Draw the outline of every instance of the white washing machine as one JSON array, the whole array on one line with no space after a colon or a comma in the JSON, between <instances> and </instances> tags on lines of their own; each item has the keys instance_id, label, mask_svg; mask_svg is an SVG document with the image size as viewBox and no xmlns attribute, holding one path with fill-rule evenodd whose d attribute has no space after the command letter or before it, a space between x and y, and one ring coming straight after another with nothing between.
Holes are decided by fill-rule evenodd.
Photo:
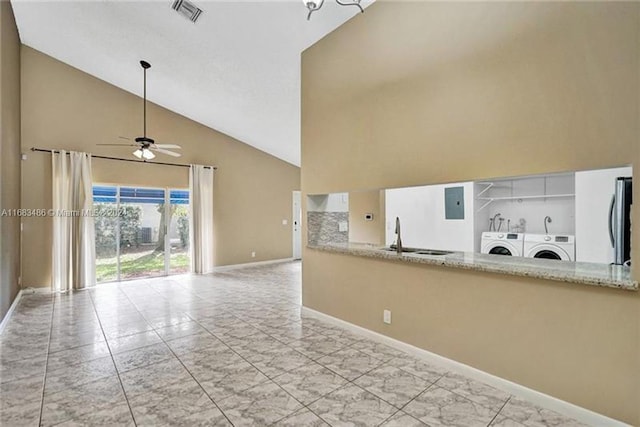
<instances>
[{"instance_id":1,"label":"white washing machine","mask_svg":"<svg viewBox=\"0 0 640 427\"><path fill-rule=\"evenodd\" d=\"M492 254L510 256L523 256L524 244L524 234L520 233L492 232L482 232L481 249L481 253L488 254Z\"/></svg>"},{"instance_id":2,"label":"white washing machine","mask_svg":"<svg viewBox=\"0 0 640 427\"><path fill-rule=\"evenodd\" d=\"M548 235L526 234L524 240L524 257L574 261L575 259L575 237L571 235Z\"/></svg>"}]
</instances>

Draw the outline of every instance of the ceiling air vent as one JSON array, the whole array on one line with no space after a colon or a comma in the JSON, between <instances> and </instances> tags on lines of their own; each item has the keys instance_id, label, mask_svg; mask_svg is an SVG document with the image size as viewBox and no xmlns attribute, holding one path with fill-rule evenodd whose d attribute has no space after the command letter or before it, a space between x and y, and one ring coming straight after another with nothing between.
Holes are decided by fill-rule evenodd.
<instances>
[{"instance_id":1,"label":"ceiling air vent","mask_svg":"<svg viewBox=\"0 0 640 427\"><path fill-rule=\"evenodd\" d=\"M203 11L192 3L186 0L175 0L173 3L172 8L185 17L191 21L195 23Z\"/></svg>"}]
</instances>

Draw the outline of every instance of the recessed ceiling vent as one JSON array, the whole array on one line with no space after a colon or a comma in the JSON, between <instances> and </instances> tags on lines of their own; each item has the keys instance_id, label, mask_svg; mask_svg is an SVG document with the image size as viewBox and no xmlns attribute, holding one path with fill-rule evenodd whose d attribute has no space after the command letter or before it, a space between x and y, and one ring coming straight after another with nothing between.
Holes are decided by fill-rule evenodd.
<instances>
[{"instance_id":1,"label":"recessed ceiling vent","mask_svg":"<svg viewBox=\"0 0 640 427\"><path fill-rule=\"evenodd\" d=\"M172 8L185 17L191 21L195 23L203 11L192 3L186 0L175 0L173 3Z\"/></svg>"}]
</instances>

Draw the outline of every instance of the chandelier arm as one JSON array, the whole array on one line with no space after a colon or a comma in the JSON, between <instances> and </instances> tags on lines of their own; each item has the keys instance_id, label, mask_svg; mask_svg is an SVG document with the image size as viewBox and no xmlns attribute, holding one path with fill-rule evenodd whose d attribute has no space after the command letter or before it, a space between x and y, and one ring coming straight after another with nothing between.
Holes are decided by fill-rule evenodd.
<instances>
[{"instance_id":1,"label":"chandelier arm","mask_svg":"<svg viewBox=\"0 0 640 427\"><path fill-rule=\"evenodd\" d=\"M324 2L324 0L320 0L320 1L316 6L314 2L313 4L315 5L312 7L307 2L307 6L309 10L307 18L308 22L309 21L312 14L314 12L318 10L323 6Z\"/></svg>"},{"instance_id":2,"label":"chandelier arm","mask_svg":"<svg viewBox=\"0 0 640 427\"><path fill-rule=\"evenodd\" d=\"M361 13L364 13L364 11L360 4L359 5L359 1L349 2L347 3L340 0L336 0L337 3L342 6L355 6L359 8Z\"/></svg>"}]
</instances>

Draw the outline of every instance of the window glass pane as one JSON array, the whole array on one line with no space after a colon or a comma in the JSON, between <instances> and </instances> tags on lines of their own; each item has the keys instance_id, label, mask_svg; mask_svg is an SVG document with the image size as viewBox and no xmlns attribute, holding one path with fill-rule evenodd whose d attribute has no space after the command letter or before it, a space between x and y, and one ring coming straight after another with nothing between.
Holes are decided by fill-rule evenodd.
<instances>
[{"instance_id":1,"label":"window glass pane","mask_svg":"<svg viewBox=\"0 0 640 427\"><path fill-rule=\"evenodd\" d=\"M118 231L118 215L116 199L117 187L100 187L96 186L93 190L94 200L94 209L97 215L94 217L95 231L96 271L96 279L97 283L112 281L117 280L117 253Z\"/></svg>"},{"instance_id":2,"label":"window glass pane","mask_svg":"<svg viewBox=\"0 0 640 427\"><path fill-rule=\"evenodd\" d=\"M117 187L95 186L93 188L93 195L94 203L96 202L101 203L99 202L110 203L115 203L116 201Z\"/></svg>"},{"instance_id":3,"label":"window glass pane","mask_svg":"<svg viewBox=\"0 0 640 427\"><path fill-rule=\"evenodd\" d=\"M189 191L187 190L171 190L170 193L170 202L173 204L179 204L188 205L189 203Z\"/></svg>"},{"instance_id":4,"label":"window glass pane","mask_svg":"<svg viewBox=\"0 0 640 427\"><path fill-rule=\"evenodd\" d=\"M123 203L152 204L164 203L164 189L138 188L122 187L120 190L120 202Z\"/></svg>"},{"instance_id":5,"label":"window glass pane","mask_svg":"<svg viewBox=\"0 0 640 427\"><path fill-rule=\"evenodd\" d=\"M175 274L186 273L190 270L189 249L189 190L170 190L170 202L171 218L168 231L170 245L169 274Z\"/></svg>"}]
</instances>

